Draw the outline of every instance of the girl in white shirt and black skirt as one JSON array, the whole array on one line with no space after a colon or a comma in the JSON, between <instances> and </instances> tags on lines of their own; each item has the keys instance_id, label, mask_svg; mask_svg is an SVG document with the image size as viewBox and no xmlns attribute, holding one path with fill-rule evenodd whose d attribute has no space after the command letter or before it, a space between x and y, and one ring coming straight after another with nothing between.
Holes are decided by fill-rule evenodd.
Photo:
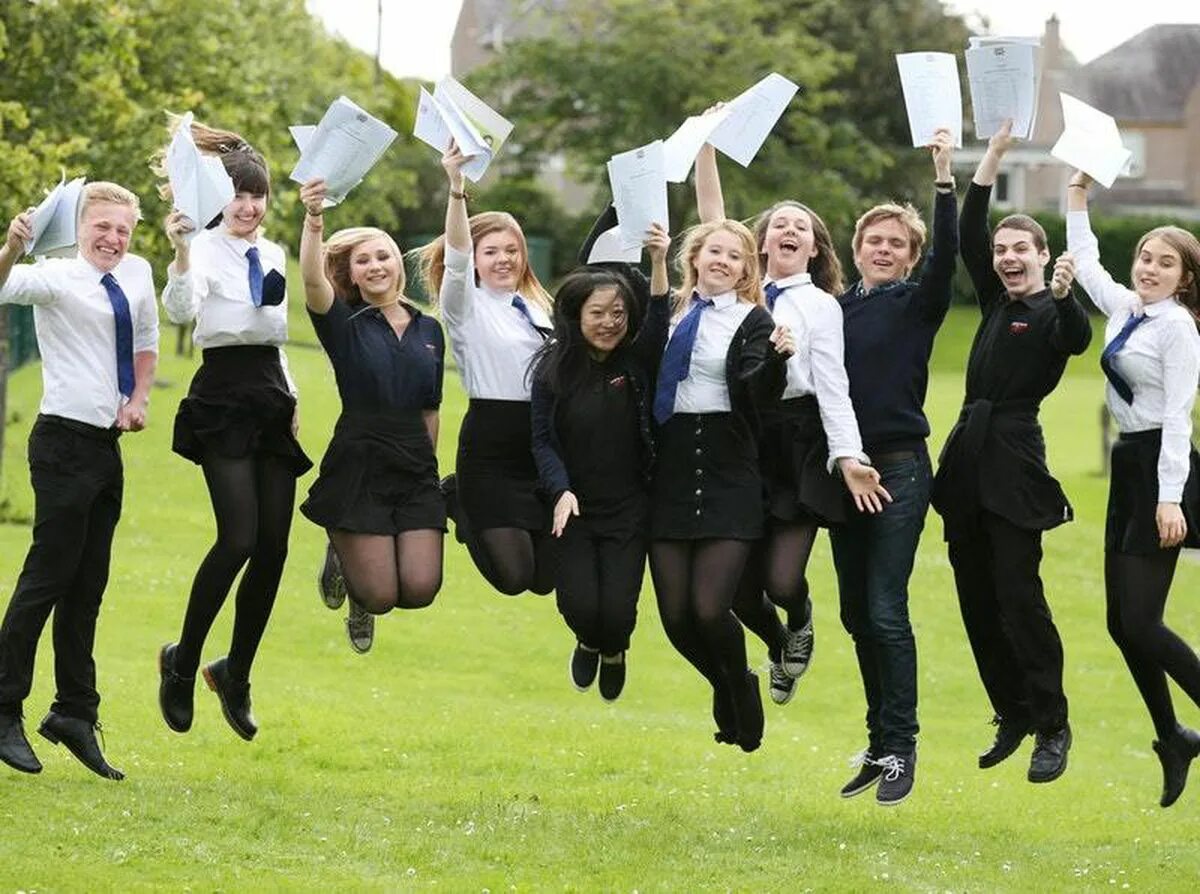
<instances>
[{"instance_id":1,"label":"girl in white shirt and black skirt","mask_svg":"<svg viewBox=\"0 0 1200 894\"><path fill-rule=\"evenodd\" d=\"M269 171L263 157L237 134L192 123L192 136L200 151L220 158L235 187L235 198L214 221L191 221L178 211L167 216L166 231L176 252L161 299L173 323L195 323L193 339L203 352L203 361L177 411L173 450L202 467L217 526L216 540L196 572L178 643L169 643L160 650L160 706L166 723L173 731L186 732L192 724L194 680L204 642L237 574L245 567L237 592L233 634L228 655L203 666L206 683L218 695L225 719L240 737L250 741L257 732L249 694L251 668L274 603L286 556L297 478L313 465L296 439L296 398L281 349L287 338L286 265L283 248L263 237L260 230L270 191Z\"/></svg>"},{"instance_id":2,"label":"girl in white shirt and black skirt","mask_svg":"<svg viewBox=\"0 0 1200 894\"><path fill-rule=\"evenodd\" d=\"M1164 609L1181 546L1200 547L1200 458L1191 443L1191 414L1200 377L1200 240L1179 227L1159 227L1145 234L1136 248L1131 274L1132 290L1116 283L1100 264L1098 244L1087 215L1087 191L1092 179L1078 171L1068 185L1067 237L1078 280L1108 318L1101 364L1107 379L1106 402L1121 431L1111 453L1111 473L1105 542L1105 575L1108 630L1120 649L1150 714L1158 737L1153 746L1163 771L1162 807L1173 805L1183 791L1191 761L1200 754L1200 733L1177 722L1167 681L1169 677L1200 706L1200 660L1194 650L1163 622Z\"/></svg>"},{"instance_id":3,"label":"girl in white shirt and black skirt","mask_svg":"<svg viewBox=\"0 0 1200 894\"><path fill-rule=\"evenodd\" d=\"M689 232L677 259L684 283L676 295L671 332L658 373L652 412L657 426L658 456L652 491L650 565L663 625L672 644L712 684L716 739L752 751L761 744L763 713L757 675L748 669L744 635L731 607L753 545L764 534L764 511L756 442L761 408L777 401L786 381L785 364L795 347L788 329L775 326L764 305L754 235L737 221L721 220L699 225Z\"/></svg>"},{"instance_id":4,"label":"girl in white shirt and black skirt","mask_svg":"<svg viewBox=\"0 0 1200 894\"><path fill-rule=\"evenodd\" d=\"M529 364L551 330L551 299L529 265L526 242L518 222L505 212L487 212L468 218L462 166L467 159L454 144L441 159L450 183L445 235L422 250L422 267L428 294L437 295L459 373L471 401L460 429L455 475L446 481L448 511L456 526L456 538L465 543L478 569L495 589L507 595L550 592L554 584L554 552L549 530L549 512L541 497L532 451Z\"/></svg>"}]
</instances>

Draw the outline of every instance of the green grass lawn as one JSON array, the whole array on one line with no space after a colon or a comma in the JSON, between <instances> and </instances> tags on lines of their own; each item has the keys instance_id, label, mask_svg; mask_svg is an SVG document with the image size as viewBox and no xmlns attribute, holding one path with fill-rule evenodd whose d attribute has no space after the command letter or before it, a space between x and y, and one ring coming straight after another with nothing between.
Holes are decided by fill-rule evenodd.
<instances>
[{"instance_id":1,"label":"green grass lawn","mask_svg":"<svg viewBox=\"0 0 1200 894\"><path fill-rule=\"evenodd\" d=\"M1075 504L1077 521L1048 534L1043 573L1065 646L1075 742L1068 773L1051 786L1025 782L1029 746L993 771L976 770L976 754L991 741L990 713L963 633L938 517L930 515L912 583L911 607L920 656L920 758L914 795L897 809L881 810L870 794L843 802L836 791L852 774L846 760L865 744L862 694L849 640L840 627L827 540L821 537L810 567L817 631L814 663L790 706L768 706L765 744L752 756L712 742L707 689L665 640L647 582L624 697L612 706L570 688L565 667L573 641L549 597L502 597L489 590L459 545L448 542L444 589L431 609L381 618L375 648L367 657L350 653L339 614L326 610L313 585L324 534L297 514L281 593L253 676L259 738L247 745L225 725L213 694L198 688L195 725L185 737L167 731L156 706L157 648L177 636L191 577L213 534L200 470L168 451L174 411L198 360L172 357L167 333L147 432L122 439L128 482L96 650L109 758L129 775L120 785L94 777L64 751L32 734L54 694L49 636L44 641L25 723L46 770L33 778L0 767L0 890L368 890L525 891L1196 890L1200 872L1200 778L1171 811L1157 807L1160 779L1149 720L1104 625L1101 567L1105 482L1099 475L1098 414L1103 392L1094 343L1043 410L1052 466ZM938 340L927 404L937 448L957 413L974 313L956 309ZM31 509L23 446L40 397L40 370L29 366L12 376L1 495L17 513ZM323 453L338 410L333 381L324 356L310 345L288 351L302 395L302 440L315 460ZM1197 566L1184 560L1176 579L1169 620L1190 643L1200 642ZM0 592L10 594L29 542L28 527L0 524ZM440 455L448 470L465 399L454 374L447 381ZM203 652L208 661L226 652L232 611L228 605ZM1200 725L1200 712L1180 695L1180 720ZM302 342L315 342L307 321L297 317L292 333Z\"/></svg>"}]
</instances>

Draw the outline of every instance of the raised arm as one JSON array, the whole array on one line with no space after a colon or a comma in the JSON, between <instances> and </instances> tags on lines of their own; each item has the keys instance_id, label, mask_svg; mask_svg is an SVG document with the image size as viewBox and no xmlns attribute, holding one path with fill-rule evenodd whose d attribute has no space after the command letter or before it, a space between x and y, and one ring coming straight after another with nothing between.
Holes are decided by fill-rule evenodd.
<instances>
[{"instance_id":1,"label":"raised arm","mask_svg":"<svg viewBox=\"0 0 1200 894\"><path fill-rule=\"evenodd\" d=\"M1050 288L1057 312L1057 318L1050 336L1051 345L1061 351L1075 355L1082 354L1090 344L1092 333L1091 325L1086 312L1071 291L1071 285L1074 279L1074 262L1072 256L1065 252L1057 259L1051 281Z\"/></svg>"},{"instance_id":2,"label":"raised arm","mask_svg":"<svg viewBox=\"0 0 1200 894\"><path fill-rule=\"evenodd\" d=\"M951 297L951 284L955 270L958 250L957 202L951 169L953 148L953 139L948 129L942 128L936 132L934 141L930 148L935 171L935 200L931 243L921 270L920 283L914 294L914 302L926 318L940 322L948 310Z\"/></svg>"},{"instance_id":3,"label":"raised arm","mask_svg":"<svg viewBox=\"0 0 1200 894\"><path fill-rule=\"evenodd\" d=\"M13 267L24 252L25 243L33 238L31 209L17 215L12 221L8 229L6 241L0 251L0 290L6 284Z\"/></svg>"},{"instance_id":4,"label":"raised arm","mask_svg":"<svg viewBox=\"0 0 1200 894\"><path fill-rule=\"evenodd\" d=\"M726 215L715 149L711 144L705 143L698 153L695 164L695 188L698 214L702 223L725 219Z\"/></svg>"},{"instance_id":5,"label":"raised arm","mask_svg":"<svg viewBox=\"0 0 1200 894\"><path fill-rule=\"evenodd\" d=\"M14 218L9 227L5 243L0 249L0 304L45 305L53 303L57 298L57 292L51 280L42 271L40 265L23 265L14 272L16 261L24 254L26 242L33 238L31 216L34 209L30 208Z\"/></svg>"},{"instance_id":6,"label":"raised arm","mask_svg":"<svg viewBox=\"0 0 1200 894\"><path fill-rule=\"evenodd\" d=\"M466 202L465 183L462 167L468 159L453 141L442 157L442 165L447 174L449 187L445 226L445 239L447 246L461 252L470 252L472 247Z\"/></svg>"},{"instance_id":7,"label":"raised arm","mask_svg":"<svg viewBox=\"0 0 1200 894\"><path fill-rule=\"evenodd\" d=\"M1077 170L1068 182L1067 248L1074 260L1075 276L1099 309L1107 316L1127 310L1137 301L1136 295L1128 288L1116 282L1100 262L1098 242L1091 228L1088 210L1088 190L1092 182L1090 176Z\"/></svg>"},{"instance_id":8,"label":"raised arm","mask_svg":"<svg viewBox=\"0 0 1200 894\"><path fill-rule=\"evenodd\" d=\"M1002 159L1014 142L1011 136L1012 119L1008 119L989 140L988 147L976 170L965 196L959 221L960 253L972 282L980 306L985 312L1003 298L1005 290L992 265L992 253L988 221L988 208L993 187L997 178Z\"/></svg>"},{"instance_id":9,"label":"raised arm","mask_svg":"<svg viewBox=\"0 0 1200 894\"><path fill-rule=\"evenodd\" d=\"M198 313L200 300L190 268L190 246L187 235L194 231L195 225L183 212L173 211L165 218L164 229L174 250L174 259L168 267L168 281L162 293L162 303L171 322L180 325L190 323Z\"/></svg>"},{"instance_id":10,"label":"raised arm","mask_svg":"<svg viewBox=\"0 0 1200 894\"><path fill-rule=\"evenodd\" d=\"M300 199L306 211L302 229L299 253L299 264L305 291L305 298L308 309L314 313L323 315L328 312L336 297L324 270L322 239L323 235L323 204L326 193L326 184L322 178L314 178L301 186Z\"/></svg>"},{"instance_id":11,"label":"raised arm","mask_svg":"<svg viewBox=\"0 0 1200 894\"><path fill-rule=\"evenodd\" d=\"M650 281L649 298L641 327L632 345L635 355L646 371L654 376L668 337L671 312L671 299L666 260L671 238L657 223L649 232L645 244L652 266L652 276Z\"/></svg>"}]
</instances>

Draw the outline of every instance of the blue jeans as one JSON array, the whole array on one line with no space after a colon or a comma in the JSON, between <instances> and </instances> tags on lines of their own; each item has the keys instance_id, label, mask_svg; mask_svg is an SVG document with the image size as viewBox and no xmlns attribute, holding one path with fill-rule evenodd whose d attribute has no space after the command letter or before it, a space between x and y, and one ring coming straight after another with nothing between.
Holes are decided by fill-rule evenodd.
<instances>
[{"instance_id":1,"label":"blue jeans","mask_svg":"<svg viewBox=\"0 0 1200 894\"><path fill-rule=\"evenodd\" d=\"M856 513L844 524L830 528L830 539L839 585L841 622L853 638L867 702L866 721L871 749L877 753L907 753L914 749L917 731L917 671L916 648L908 613L908 583L930 499L932 476L929 455L922 449L916 456L877 467L892 500L880 514Z\"/></svg>"}]
</instances>

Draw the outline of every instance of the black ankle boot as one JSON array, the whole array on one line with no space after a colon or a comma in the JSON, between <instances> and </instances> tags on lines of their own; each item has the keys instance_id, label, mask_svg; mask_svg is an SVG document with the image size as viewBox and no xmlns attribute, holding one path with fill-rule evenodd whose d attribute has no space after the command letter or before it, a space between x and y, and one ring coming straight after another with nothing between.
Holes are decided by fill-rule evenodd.
<instances>
[{"instance_id":1,"label":"black ankle boot","mask_svg":"<svg viewBox=\"0 0 1200 894\"><path fill-rule=\"evenodd\" d=\"M190 729L193 719L195 677L184 677L175 671L175 656L177 644L171 643L163 646L159 654L160 686L159 691L159 701L161 713L168 727L175 732L184 733Z\"/></svg>"},{"instance_id":2,"label":"black ankle boot","mask_svg":"<svg viewBox=\"0 0 1200 894\"><path fill-rule=\"evenodd\" d=\"M1176 731L1164 741L1156 741L1151 744L1159 758L1163 773L1163 790L1159 805L1165 808L1171 806L1180 796L1185 788L1191 761L1200 755L1200 732L1178 725Z\"/></svg>"}]
</instances>

